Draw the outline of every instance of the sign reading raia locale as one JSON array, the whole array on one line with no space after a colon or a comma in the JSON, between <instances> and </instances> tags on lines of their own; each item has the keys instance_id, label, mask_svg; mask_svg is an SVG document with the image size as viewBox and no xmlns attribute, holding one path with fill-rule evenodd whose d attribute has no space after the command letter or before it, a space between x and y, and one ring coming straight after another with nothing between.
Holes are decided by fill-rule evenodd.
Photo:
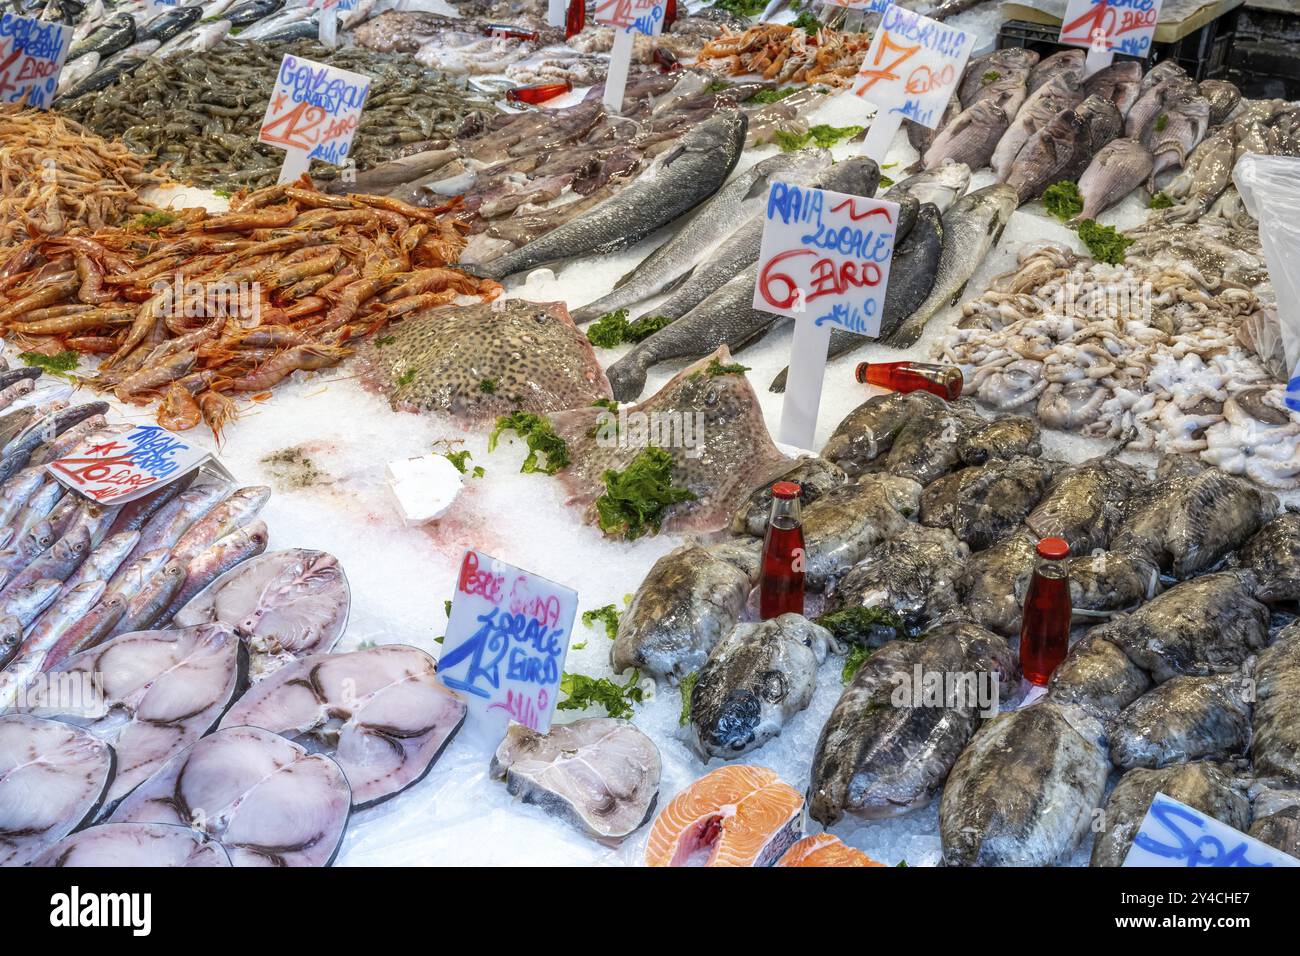
<instances>
[{"instance_id":1,"label":"sign reading raia locale","mask_svg":"<svg viewBox=\"0 0 1300 956\"><path fill-rule=\"evenodd\" d=\"M258 137L259 142L285 149L286 157L280 181L290 181L307 170L312 159L342 165L349 153L370 87L370 79L366 76L285 53L280 65L276 81Z\"/></svg>"},{"instance_id":2,"label":"sign reading raia locale","mask_svg":"<svg viewBox=\"0 0 1300 956\"><path fill-rule=\"evenodd\" d=\"M438 668L439 678L446 686L462 694L471 713L480 724L503 731L512 720L541 733L548 732L560 691L560 683L577 606L578 592L471 548L463 555Z\"/></svg>"},{"instance_id":3,"label":"sign reading raia locale","mask_svg":"<svg viewBox=\"0 0 1300 956\"><path fill-rule=\"evenodd\" d=\"M967 64L974 42L971 34L891 3L884 11L865 58L853 84L853 93L878 106L877 124L884 118L892 136L902 118L936 129ZM880 160L873 152L866 153Z\"/></svg>"},{"instance_id":4,"label":"sign reading raia locale","mask_svg":"<svg viewBox=\"0 0 1300 956\"><path fill-rule=\"evenodd\" d=\"M65 455L46 464L47 472L67 487L95 501L123 504L153 492L201 467L207 467L223 477L231 477L211 453L156 425L139 425L122 434L105 432L92 435Z\"/></svg>"},{"instance_id":5,"label":"sign reading raia locale","mask_svg":"<svg viewBox=\"0 0 1300 956\"><path fill-rule=\"evenodd\" d=\"M31 107L48 108L57 91L58 80L72 42L72 27L7 13L0 15L0 101L7 103L24 103Z\"/></svg>"},{"instance_id":6,"label":"sign reading raia locale","mask_svg":"<svg viewBox=\"0 0 1300 956\"><path fill-rule=\"evenodd\" d=\"M1068 0L1058 41L1066 45L1077 46L1136 56L1144 56L1149 52L1158 20L1161 4L1160 0Z\"/></svg>"}]
</instances>

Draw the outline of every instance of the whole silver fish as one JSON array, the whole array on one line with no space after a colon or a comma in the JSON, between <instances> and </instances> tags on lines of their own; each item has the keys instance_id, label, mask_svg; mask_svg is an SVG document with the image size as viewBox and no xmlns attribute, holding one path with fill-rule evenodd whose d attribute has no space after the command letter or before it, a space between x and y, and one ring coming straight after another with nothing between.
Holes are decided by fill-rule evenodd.
<instances>
[{"instance_id":1,"label":"whole silver fish","mask_svg":"<svg viewBox=\"0 0 1300 956\"><path fill-rule=\"evenodd\" d=\"M46 660L51 667L76 653L94 646L106 639L126 611L127 601L122 595L106 594L84 614L68 626L46 654Z\"/></svg>"},{"instance_id":2,"label":"whole silver fish","mask_svg":"<svg viewBox=\"0 0 1300 956\"><path fill-rule=\"evenodd\" d=\"M755 217L735 231L711 253L665 301L654 307L654 314L678 319L690 312L712 294L758 259L765 216ZM879 183L879 169L875 161L865 157L854 157L802 180L795 177L793 169L786 181L796 185L807 185L854 195L873 196Z\"/></svg>"},{"instance_id":3,"label":"whole silver fish","mask_svg":"<svg viewBox=\"0 0 1300 956\"><path fill-rule=\"evenodd\" d=\"M249 486L235 491L187 530L176 543L172 550L172 558L187 564L199 554L221 539L254 521L271 496L271 489L266 486Z\"/></svg>"},{"instance_id":4,"label":"whole silver fish","mask_svg":"<svg viewBox=\"0 0 1300 956\"><path fill-rule=\"evenodd\" d=\"M942 249L932 288L926 298L889 337L888 344L901 348L911 347L917 341L929 320L942 309L953 303L961 294L966 284L987 255L998 242L1007 223L1018 205L1016 191L1008 185L995 184L968 194L956 202L942 218Z\"/></svg>"},{"instance_id":5,"label":"whole silver fish","mask_svg":"<svg viewBox=\"0 0 1300 956\"><path fill-rule=\"evenodd\" d=\"M29 647L26 639L0 673L0 713L15 705L22 690L39 671L48 647ZM0 603L0 616L15 616L24 628L39 616L55 600L63 583L56 580L39 581L20 592L16 592Z\"/></svg>"},{"instance_id":6,"label":"whole silver fish","mask_svg":"<svg viewBox=\"0 0 1300 956\"><path fill-rule=\"evenodd\" d=\"M106 538L67 579L63 594L83 583L98 580L109 581L138 542L139 532L132 531L117 533Z\"/></svg>"},{"instance_id":7,"label":"whole silver fish","mask_svg":"<svg viewBox=\"0 0 1300 956\"><path fill-rule=\"evenodd\" d=\"M1199 91L1194 82L1182 72L1173 74L1151 86L1144 86L1137 100L1131 108L1125 120L1125 136L1142 140L1147 129L1164 109L1167 102L1199 95ZM1144 82L1150 77L1150 72Z\"/></svg>"},{"instance_id":8,"label":"whole silver fish","mask_svg":"<svg viewBox=\"0 0 1300 956\"><path fill-rule=\"evenodd\" d=\"M943 221L938 209L929 203L919 210L916 222L903 242L895 249L883 306L878 340L888 340L903 320L912 315L926 298L934 286L944 247ZM831 334L828 350L828 360L856 351L876 339L836 329ZM785 390L789 368L782 370L769 386L771 391L781 393Z\"/></svg>"},{"instance_id":9,"label":"whole silver fish","mask_svg":"<svg viewBox=\"0 0 1300 956\"><path fill-rule=\"evenodd\" d=\"M1127 60L1113 63L1083 80L1083 90L1085 95L1097 95L1112 102L1123 116L1127 116L1139 96L1142 77L1141 65L1136 61Z\"/></svg>"},{"instance_id":10,"label":"whole silver fish","mask_svg":"<svg viewBox=\"0 0 1300 956\"><path fill-rule=\"evenodd\" d=\"M29 463L32 454L40 445L52 441L69 429L93 416L101 416L107 413L108 405L103 402L94 402L55 411L32 424L8 446L5 456L0 462L0 482L6 481Z\"/></svg>"},{"instance_id":11,"label":"whole silver fish","mask_svg":"<svg viewBox=\"0 0 1300 956\"><path fill-rule=\"evenodd\" d=\"M36 557L47 550L59 537L48 521L40 520L30 530L12 541L12 546L0 555L0 583L6 583L15 575L19 573Z\"/></svg>"},{"instance_id":12,"label":"whole silver fish","mask_svg":"<svg viewBox=\"0 0 1300 956\"><path fill-rule=\"evenodd\" d=\"M139 594L151 579L168 561L170 554L170 548L159 548L138 557L134 557L138 546L128 558L127 563L118 570L109 581L109 595L118 595L128 601Z\"/></svg>"},{"instance_id":13,"label":"whole silver fish","mask_svg":"<svg viewBox=\"0 0 1300 956\"><path fill-rule=\"evenodd\" d=\"M8 526L14 521L26 506L29 500L45 483L48 474L42 469L33 467L25 469L6 482L0 496L0 526Z\"/></svg>"},{"instance_id":14,"label":"whole silver fish","mask_svg":"<svg viewBox=\"0 0 1300 956\"><path fill-rule=\"evenodd\" d=\"M106 588L105 582L101 580L84 582L58 596L32 625L23 641L22 654L39 653L40 659L39 670L47 670L58 661L50 659L50 652L61 638L98 603Z\"/></svg>"},{"instance_id":15,"label":"whole silver fish","mask_svg":"<svg viewBox=\"0 0 1300 956\"><path fill-rule=\"evenodd\" d=\"M922 159L925 169L934 169L948 162L960 162L975 170L988 164L998 143L1006 132L1011 121L1025 100L1025 86L1021 83L1013 87L984 97L958 115L936 138Z\"/></svg>"},{"instance_id":16,"label":"whole silver fish","mask_svg":"<svg viewBox=\"0 0 1300 956\"><path fill-rule=\"evenodd\" d=\"M704 757L735 758L758 748L777 735L792 716L807 707L817 686L817 670L834 642L829 631L798 614L790 613L756 623L739 624L713 647L696 680L690 696L690 722L693 746Z\"/></svg>"},{"instance_id":17,"label":"whole silver fish","mask_svg":"<svg viewBox=\"0 0 1300 956\"><path fill-rule=\"evenodd\" d=\"M586 255L607 253L633 245L692 209L717 191L733 169L743 147L747 125L745 114L737 109L717 114L692 128L656 165L601 205L520 248L476 268L483 276L498 279L550 262Z\"/></svg>"},{"instance_id":18,"label":"whole silver fish","mask_svg":"<svg viewBox=\"0 0 1300 956\"><path fill-rule=\"evenodd\" d=\"M256 520L224 536L190 559L186 566L186 580L170 605L159 618L164 621L168 621L195 596L224 573L247 559L258 556L265 551L270 536L265 521Z\"/></svg>"},{"instance_id":19,"label":"whole silver fish","mask_svg":"<svg viewBox=\"0 0 1300 956\"><path fill-rule=\"evenodd\" d=\"M187 530L217 506L226 496L227 488L217 485L204 485L186 490L158 511L141 529L141 538L135 550L128 560L133 560L155 550L173 548Z\"/></svg>"},{"instance_id":20,"label":"whole silver fish","mask_svg":"<svg viewBox=\"0 0 1300 956\"><path fill-rule=\"evenodd\" d=\"M997 144L989 163L999 180L1005 182L1017 155L1029 138L1064 110L1073 107L1083 99L1083 93L1066 78L1057 76L1029 95Z\"/></svg>"},{"instance_id":21,"label":"whole silver fish","mask_svg":"<svg viewBox=\"0 0 1300 956\"><path fill-rule=\"evenodd\" d=\"M733 178L701 206L673 236L618 282L612 292L572 313L575 322L581 324L607 313L639 302L664 290L688 273L704 255L737 229L763 213L771 181L786 181L791 174L799 181L831 166L830 150L817 149L778 154L758 162Z\"/></svg>"},{"instance_id":22,"label":"whole silver fish","mask_svg":"<svg viewBox=\"0 0 1300 956\"><path fill-rule=\"evenodd\" d=\"M1149 150L1138 141L1123 137L1106 144L1097 154L1079 179L1078 186L1084 205L1076 220L1095 219L1139 187L1152 174L1153 158Z\"/></svg>"},{"instance_id":23,"label":"whole silver fish","mask_svg":"<svg viewBox=\"0 0 1300 956\"><path fill-rule=\"evenodd\" d=\"M10 579L0 591L0 600L13 593L43 579L56 579L64 582L85 559L91 548L90 532L84 528L78 528L58 540L45 552L35 559L25 568Z\"/></svg>"},{"instance_id":24,"label":"whole silver fish","mask_svg":"<svg viewBox=\"0 0 1300 956\"><path fill-rule=\"evenodd\" d=\"M930 147L939 133L961 113L962 105L957 95L950 97L938 125L932 128L910 120L904 121L909 142L919 155L924 154Z\"/></svg>"},{"instance_id":25,"label":"whole silver fish","mask_svg":"<svg viewBox=\"0 0 1300 956\"><path fill-rule=\"evenodd\" d=\"M184 585L187 573L184 565L176 561L168 561L127 604L125 612L122 617L109 633L110 638L125 633L148 629L156 625L163 626L167 623L162 617Z\"/></svg>"},{"instance_id":26,"label":"whole silver fish","mask_svg":"<svg viewBox=\"0 0 1300 956\"><path fill-rule=\"evenodd\" d=\"M970 168L960 163L951 163L933 170L924 170L894 184L887 189L882 198L897 202L902 196L909 195L915 198L920 205L931 204L942 214L964 195L969 185L971 173Z\"/></svg>"}]
</instances>

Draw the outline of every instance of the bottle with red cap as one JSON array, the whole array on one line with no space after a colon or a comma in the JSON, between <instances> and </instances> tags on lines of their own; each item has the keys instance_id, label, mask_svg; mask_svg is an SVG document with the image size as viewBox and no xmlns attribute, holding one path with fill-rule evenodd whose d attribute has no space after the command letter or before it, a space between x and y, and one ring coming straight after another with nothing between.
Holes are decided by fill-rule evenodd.
<instances>
[{"instance_id":1,"label":"bottle with red cap","mask_svg":"<svg viewBox=\"0 0 1300 956\"><path fill-rule=\"evenodd\" d=\"M672 26L676 19L677 15L677 7L676 0L667 0L665 7L664 19L662 29L666 32Z\"/></svg>"},{"instance_id":2,"label":"bottle with red cap","mask_svg":"<svg viewBox=\"0 0 1300 956\"><path fill-rule=\"evenodd\" d=\"M1023 675L1031 683L1042 686L1047 684L1053 672L1067 654L1072 606L1066 560L1069 556L1069 545L1063 538L1048 537L1040 540L1037 546L1037 562L1024 603L1019 654Z\"/></svg>"},{"instance_id":3,"label":"bottle with red cap","mask_svg":"<svg viewBox=\"0 0 1300 956\"><path fill-rule=\"evenodd\" d=\"M795 482L779 481L772 486L773 501L764 543L759 588L760 617L765 620L787 613L804 613L804 539L801 520L801 486Z\"/></svg>"},{"instance_id":4,"label":"bottle with red cap","mask_svg":"<svg viewBox=\"0 0 1300 956\"><path fill-rule=\"evenodd\" d=\"M506 91L505 97L509 103L536 105L565 94L572 91L572 83L566 79L558 82L511 88Z\"/></svg>"},{"instance_id":5,"label":"bottle with red cap","mask_svg":"<svg viewBox=\"0 0 1300 956\"><path fill-rule=\"evenodd\" d=\"M570 0L567 10L565 24L565 38L569 39L582 32L585 27L585 21L586 9L585 0Z\"/></svg>"},{"instance_id":6,"label":"bottle with red cap","mask_svg":"<svg viewBox=\"0 0 1300 956\"><path fill-rule=\"evenodd\" d=\"M951 401L959 397L963 388L963 378L961 370L957 366L904 361L858 364L855 371L856 381L901 392L925 390Z\"/></svg>"}]
</instances>

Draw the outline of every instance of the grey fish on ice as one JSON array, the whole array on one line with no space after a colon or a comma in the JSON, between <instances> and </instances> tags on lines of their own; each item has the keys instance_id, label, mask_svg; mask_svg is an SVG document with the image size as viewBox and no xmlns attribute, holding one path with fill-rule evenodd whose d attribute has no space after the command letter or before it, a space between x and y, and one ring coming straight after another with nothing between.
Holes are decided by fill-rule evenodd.
<instances>
[{"instance_id":1,"label":"grey fish on ice","mask_svg":"<svg viewBox=\"0 0 1300 956\"><path fill-rule=\"evenodd\" d=\"M907 515L914 515L919 505L921 486L911 479L889 475L864 475L855 482L840 486L826 493L802 513L806 549L805 584L810 591L821 591L830 587L881 542L902 532L909 524Z\"/></svg>"},{"instance_id":2,"label":"grey fish on ice","mask_svg":"<svg viewBox=\"0 0 1300 956\"><path fill-rule=\"evenodd\" d=\"M688 273L706 253L746 223L763 213L770 185L775 180L785 182L806 178L830 165L829 150L817 149L778 154L758 162L733 178L707 200L673 236L617 282L612 292L573 312L574 323L583 324L609 312L638 303L670 287Z\"/></svg>"},{"instance_id":3,"label":"grey fish on ice","mask_svg":"<svg viewBox=\"0 0 1300 956\"><path fill-rule=\"evenodd\" d=\"M1236 673L1207 676L1177 676L1142 695L1106 725L1112 760L1122 770L1137 767L1157 768L1204 758L1220 759L1245 752L1251 736L1251 713L1245 677Z\"/></svg>"},{"instance_id":4,"label":"grey fish on ice","mask_svg":"<svg viewBox=\"0 0 1300 956\"><path fill-rule=\"evenodd\" d=\"M1060 704L1078 706L1101 720L1113 718L1144 694L1153 685L1150 677L1127 657L1118 645L1106 636L1116 628L1114 621L1093 628L1071 648L1066 658L1054 671L1049 684L1049 698Z\"/></svg>"},{"instance_id":5,"label":"grey fish on ice","mask_svg":"<svg viewBox=\"0 0 1300 956\"><path fill-rule=\"evenodd\" d=\"M837 465L851 476L861 474L889 452L895 439L907 422L917 415L933 415L943 407L943 400L927 391L890 392L869 398L842 419L821 451L821 457Z\"/></svg>"},{"instance_id":6,"label":"grey fish on ice","mask_svg":"<svg viewBox=\"0 0 1300 956\"><path fill-rule=\"evenodd\" d=\"M1123 137L1111 141L1098 152L1077 182L1084 205L1076 220L1094 219L1124 198L1149 178L1153 167L1153 158L1149 150L1138 141Z\"/></svg>"},{"instance_id":7,"label":"grey fish on ice","mask_svg":"<svg viewBox=\"0 0 1300 956\"><path fill-rule=\"evenodd\" d=\"M1094 842L1090 862L1092 866L1117 867L1122 865L1136 835L1158 792L1204 813L1235 829L1245 830L1250 821L1250 805L1247 799L1232 786L1231 778L1211 762L1194 762L1158 769L1135 768L1125 773L1108 798L1101 822L1101 829Z\"/></svg>"},{"instance_id":8,"label":"grey fish on ice","mask_svg":"<svg viewBox=\"0 0 1300 956\"><path fill-rule=\"evenodd\" d=\"M829 631L798 614L790 613L759 622L739 624L713 647L691 690L689 718L694 746L703 757L735 758L758 748L777 735L792 716L807 707L817 686L817 671L834 642Z\"/></svg>"},{"instance_id":9,"label":"grey fish on ice","mask_svg":"<svg viewBox=\"0 0 1300 956\"><path fill-rule=\"evenodd\" d=\"M1063 77L1057 77L1044 84L1028 96L997 143L989 162L999 181L1005 181L1018 154L1029 138L1061 112L1078 104L1083 98L1083 92Z\"/></svg>"},{"instance_id":10,"label":"grey fish on ice","mask_svg":"<svg viewBox=\"0 0 1300 956\"><path fill-rule=\"evenodd\" d=\"M941 214L947 211L968 189L971 173L970 168L960 163L951 163L932 170L923 170L895 183L887 189L881 198L898 202L903 195L912 195L922 207L927 203L934 206Z\"/></svg>"},{"instance_id":11,"label":"grey fish on ice","mask_svg":"<svg viewBox=\"0 0 1300 956\"><path fill-rule=\"evenodd\" d=\"M991 249L995 246L1017 205L1016 192L1009 187L998 183L967 194L955 203L942 218L942 249L932 288L926 298L889 337L888 344L902 348L914 345L930 318L955 301Z\"/></svg>"},{"instance_id":12,"label":"grey fish on ice","mask_svg":"<svg viewBox=\"0 0 1300 956\"><path fill-rule=\"evenodd\" d=\"M719 113L692 128L655 166L603 204L539 238L476 269L481 274L496 280L546 263L585 255L609 253L630 246L681 216L715 193L732 171L743 147L747 122L743 112L737 110Z\"/></svg>"},{"instance_id":13,"label":"grey fish on ice","mask_svg":"<svg viewBox=\"0 0 1300 956\"><path fill-rule=\"evenodd\" d=\"M1107 454L1067 468L1057 475L1047 493L1024 522L1039 537L1062 537L1067 541L1073 555L1082 555L1108 546L1122 519L1124 504L1146 481L1135 468Z\"/></svg>"},{"instance_id":14,"label":"grey fish on ice","mask_svg":"<svg viewBox=\"0 0 1300 956\"><path fill-rule=\"evenodd\" d=\"M1255 593L1256 599L1270 604L1300 600L1300 515L1288 511L1271 520L1238 550L1236 557L1237 564L1254 572L1258 583Z\"/></svg>"},{"instance_id":15,"label":"grey fish on ice","mask_svg":"<svg viewBox=\"0 0 1300 956\"><path fill-rule=\"evenodd\" d=\"M1093 157L1108 142L1117 136L1124 123L1118 109L1108 100L1091 94L1076 106L1064 110L1028 138L1013 162L1005 181L1015 189L1022 204L1040 196L1047 187L1059 181L1077 180Z\"/></svg>"},{"instance_id":16,"label":"grey fish on ice","mask_svg":"<svg viewBox=\"0 0 1300 956\"><path fill-rule=\"evenodd\" d=\"M995 459L1011 459L1022 455L1036 458L1041 454L1040 431L1037 421L1033 417L1016 415L1004 415L992 420L961 437L957 444L958 455L962 463L969 465L983 465Z\"/></svg>"},{"instance_id":17,"label":"grey fish on ice","mask_svg":"<svg viewBox=\"0 0 1300 956\"><path fill-rule=\"evenodd\" d=\"M957 96L962 106L969 107L991 86L1007 79L1018 78L1026 84L1039 61L1039 54L1026 48L1007 47L971 59L968 63L957 90Z\"/></svg>"},{"instance_id":18,"label":"grey fish on ice","mask_svg":"<svg viewBox=\"0 0 1300 956\"><path fill-rule=\"evenodd\" d=\"M1027 515L1036 506L1051 479L1055 464L1040 459L1022 456L1010 459L995 459L982 466L971 466L944 476L931 483L921 495L920 521L928 526L949 528L974 551L983 550L1016 530Z\"/></svg>"}]
</instances>

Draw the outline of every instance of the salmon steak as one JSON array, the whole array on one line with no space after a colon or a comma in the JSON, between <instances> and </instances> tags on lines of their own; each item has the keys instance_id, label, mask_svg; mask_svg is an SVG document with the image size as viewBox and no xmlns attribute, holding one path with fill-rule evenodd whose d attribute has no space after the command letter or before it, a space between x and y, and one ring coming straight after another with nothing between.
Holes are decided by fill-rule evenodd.
<instances>
[{"instance_id":1,"label":"salmon steak","mask_svg":"<svg viewBox=\"0 0 1300 956\"><path fill-rule=\"evenodd\" d=\"M649 866L771 866L797 840L802 830L804 801L801 795L769 769L745 765L727 765L710 772L676 795L655 820L648 839L645 862Z\"/></svg>"},{"instance_id":2,"label":"salmon steak","mask_svg":"<svg viewBox=\"0 0 1300 956\"><path fill-rule=\"evenodd\" d=\"M882 867L886 866L861 851L849 846L827 832L804 837L791 846L777 864L781 867Z\"/></svg>"}]
</instances>

